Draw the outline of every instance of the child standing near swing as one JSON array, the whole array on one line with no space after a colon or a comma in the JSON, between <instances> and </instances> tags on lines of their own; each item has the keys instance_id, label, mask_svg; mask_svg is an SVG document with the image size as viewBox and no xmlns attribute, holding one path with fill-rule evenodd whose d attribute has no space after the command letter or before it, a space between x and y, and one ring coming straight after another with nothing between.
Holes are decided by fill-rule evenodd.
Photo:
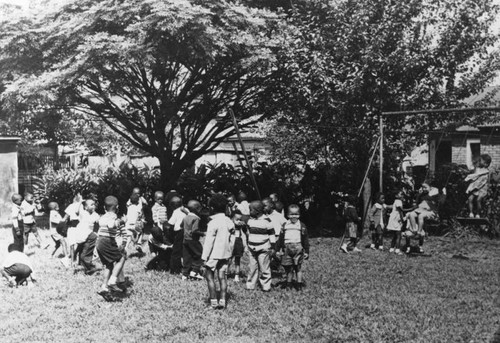
<instances>
[{"instance_id":1,"label":"child standing near swing","mask_svg":"<svg viewBox=\"0 0 500 343\"><path fill-rule=\"evenodd\" d=\"M489 167L492 160L489 154L482 154L478 162L478 165L473 174L468 175L465 179L465 181L472 181L465 192L468 194L468 198L469 216L471 218L479 218L482 211L482 203L484 199L488 194L490 174ZM474 216L474 205L476 205L476 213Z\"/></svg>"},{"instance_id":2,"label":"child standing near swing","mask_svg":"<svg viewBox=\"0 0 500 343\"><path fill-rule=\"evenodd\" d=\"M348 196L346 203L346 207L344 211L344 216L346 224L345 233L345 239L349 239L349 242L344 242L340 248L343 252L347 253L350 251L356 252L360 252L362 251L358 248L356 246L358 238L358 223L360 219L358 215L357 211L354 205L355 203L355 198L352 196Z\"/></svg>"},{"instance_id":3,"label":"child standing near swing","mask_svg":"<svg viewBox=\"0 0 500 343\"><path fill-rule=\"evenodd\" d=\"M370 229L372 232L372 243L369 248L374 250L378 249L382 251L384 249L383 244L383 234L385 227L385 218L386 212L385 195L381 192L377 193L375 198L376 202L369 211Z\"/></svg>"},{"instance_id":4,"label":"child standing near swing","mask_svg":"<svg viewBox=\"0 0 500 343\"><path fill-rule=\"evenodd\" d=\"M387 230L391 232L393 235L389 252L399 255L403 254L400 249L401 241L401 233L404 219L403 210L403 203L402 201L404 192L400 191L396 194L396 198L394 202L387 226Z\"/></svg>"}]
</instances>

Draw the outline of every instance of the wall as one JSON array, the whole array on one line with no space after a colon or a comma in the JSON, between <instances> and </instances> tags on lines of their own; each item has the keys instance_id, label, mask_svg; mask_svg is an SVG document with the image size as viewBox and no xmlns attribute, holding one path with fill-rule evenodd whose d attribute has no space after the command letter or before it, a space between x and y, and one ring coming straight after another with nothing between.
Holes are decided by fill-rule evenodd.
<instances>
[{"instance_id":1,"label":"wall","mask_svg":"<svg viewBox=\"0 0 500 343\"><path fill-rule=\"evenodd\" d=\"M14 138L0 138L0 224L4 225L8 224L11 210L11 197L13 194L18 192L18 168L17 145L18 139Z\"/></svg>"}]
</instances>

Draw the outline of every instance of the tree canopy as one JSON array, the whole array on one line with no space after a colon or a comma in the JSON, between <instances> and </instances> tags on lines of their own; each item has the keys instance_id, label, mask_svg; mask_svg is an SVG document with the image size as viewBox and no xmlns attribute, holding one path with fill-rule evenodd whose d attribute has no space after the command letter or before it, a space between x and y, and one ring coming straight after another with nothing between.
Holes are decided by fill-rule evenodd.
<instances>
[{"instance_id":1,"label":"tree canopy","mask_svg":"<svg viewBox=\"0 0 500 343\"><path fill-rule=\"evenodd\" d=\"M233 108L242 128L259 121L265 113L261 108L260 97L267 92L265 85L275 63L272 51L278 44L279 33L278 17L270 11L249 8L236 2L214 1L180 1L146 0L104 1L89 0L71 2L48 13L41 13L23 28L3 37L4 63L16 68L16 78L7 83L3 98L7 106L43 101L46 108L70 110L75 114L94 117L104 123L134 146L159 158L165 188L174 185L182 171L194 164L196 159L215 148L222 141L235 133L231 122L225 116L228 108ZM28 69L15 62L15 55L32 58Z\"/></svg>"}]
</instances>

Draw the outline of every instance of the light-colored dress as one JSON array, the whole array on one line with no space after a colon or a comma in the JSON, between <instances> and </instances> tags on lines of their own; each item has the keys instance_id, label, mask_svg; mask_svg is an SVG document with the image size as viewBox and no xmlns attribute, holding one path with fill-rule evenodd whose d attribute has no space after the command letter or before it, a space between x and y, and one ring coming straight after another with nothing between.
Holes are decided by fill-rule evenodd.
<instances>
[{"instance_id":1,"label":"light-colored dress","mask_svg":"<svg viewBox=\"0 0 500 343\"><path fill-rule=\"evenodd\" d=\"M403 204L401 200L400 199L396 199L392 207L392 212L391 212L387 226L387 230L396 231L401 231L403 223L400 213L398 210L403 208Z\"/></svg>"}]
</instances>

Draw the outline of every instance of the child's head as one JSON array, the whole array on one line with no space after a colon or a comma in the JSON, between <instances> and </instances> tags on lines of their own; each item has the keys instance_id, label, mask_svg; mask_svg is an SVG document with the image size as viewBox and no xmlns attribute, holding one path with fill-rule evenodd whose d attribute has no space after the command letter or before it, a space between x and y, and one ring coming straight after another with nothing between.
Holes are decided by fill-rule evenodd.
<instances>
[{"instance_id":1,"label":"child's head","mask_svg":"<svg viewBox=\"0 0 500 343\"><path fill-rule=\"evenodd\" d=\"M58 206L57 202L50 202L48 205L49 210L55 210L55 211L59 210L59 204Z\"/></svg>"},{"instance_id":2,"label":"child's head","mask_svg":"<svg viewBox=\"0 0 500 343\"><path fill-rule=\"evenodd\" d=\"M269 197L271 200L271 201L275 203L279 201L278 195L275 193L273 193L269 195Z\"/></svg>"},{"instance_id":3,"label":"child's head","mask_svg":"<svg viewBox=\"0 0 500 343\"><path fill-rule=\"evenodd\" d=\"M108 212L116 212L118 207L118 200L116 197L112 196L107 196L104 201L105 210Z\"/></svg>"},{"instance_id":4,"label":"child's head","mask_svg":"<svg viewBox=\"0 0 500 343\"><path fill-rule=\"evenodd\" d=\"M163 204L164 198L164 193L161 191L156 191L154 195L154 199L156 203L161 204L159 205Z\"/></svg>"},{"instance_id":5,"label":"child's head","mask_svg":"<svg viewBox=\"0 0 500 343\"><path fill-rule=\"evenodd\" d=\"M202 207L200 202L196 200L190 200L187 205L188 210L193 213L197 215L198 215L201 213Z\"/></svg>"},{"instance_id":6,"label":"child's head","mask_svg":"<svg viewBox=\"0 0 500 343\"><path fill-rule=\"evenodd\" d=\"M75 203L80 203L82 200L82 196L79 194L78 194L74 196L73 201Z\"/></svg>"},{"instance_id":7,"label":"child's head","mask_svg":"<svg viewBox=\"0 0 500 343\"><path fill-rule=\"evenodd\" d=\"M423 193L429 193L429 192L431 189L431 182L429 180L425 180L422 184L421 188Z\"/></svg>"},{"instance_id":8,"label":"child's head","mask_svg":"<svg viewBox=\"0 0 500 343\"><path fill-rule=\"evenodd\" d=\"M238 194L237 198L238 202L246 201L247 199L247 194L242 191L241 190Z\"/></svg>"},{"instance_id":9,"label":"child's head","mask_svg":"<svg viewBox=\"0 0 500 343\"><path fill-rule=\"evenodd\" d=\"M32 193L26 192L24 197L25 201L31 204L34 202L34 198Z\"/></svg>"},{"instance_id":10,"label":"child's head","mask_svg":"<svg viewBox=\"0 0 500 343\"><path fill-rule=\"evenodd\" d=\"M254 201L252 201L249 205L250 212L250 216L253 218L257 218L264 214L264 205L262 201L258 200Z\"/></svg>"},{"instance_id":11,"label":"child's head","mask_svg":"<svg viewBox=\"0 0 500 343\"><path fill-rule=\"evenodd\" d=\"M140 195L136 193L132 193L130 197L130 202L135 205L139 204L140 196Z\"/></svg>"},{"instance_id":12,"label":"child's head","mask_svg":"<svg viewBox=\"0 0 500 343\"><path fill-rule=\"evenodd\" d=\"M396 199L400 199L400 200L404 198L404 192L401 190L397 192L395 196Z\"/></svg>"},{"instance_id":13,"label":"child's head","mask_svg":"<svg viewBox=\"0 0 500 343\"><path fill-rule=\"evenodd\" d=\"M13 194L11 199L14 204L19 205L22 203L23 197L19 194L15 193L17 194Z\"/></svg>"},{"instance_id":14,"label":"child's head","mask_svg":"<svg viewBox=\"0 0 500 343\"><path fill-rule=\"evenodd\" d=\"M132 194L136 194L140 196L139 197L141 196L141 192L140 188L136 187L134 187L132 191Z\"/></svg>"},{"instance_id":15,"label":"child's head","mask_svg":"<svg viewBox=\"0 0 500 343\"><path fill-rule=\"evenodd\" d=\"M235 197L233 194L231 194L227 196L228 205L231 206L233 206L235 203L236 202Z\"/></svg>"},{"instance_id":16,"label":"child's head","mask_svg":"<svg viewBox=\"0 0 500 343\"><path fill-rule=\"evenodd\" d=\"M233 217L232 218L233 222L238 223L236 222L241 222L242 220L242 216L243 216L240 210L236 209L233 213Z\"/></svg>"},{"instance_id":17,"label":"child's head","mask_svg":"<svg viewBox=\"0 0 500 343\"><path fill-rule=\"evenodd\" d=\"M271 214L273 211L275 207L274 202L270 199L272 198L268 197L262 200L262 202L264 206L264 213L267 214Z\"/></svg>"},{"instance_id":18,"label":"child's head","mask_svg":"<svg viewBox=\"0 0 500 343\"><path fill-rule=\"evenodd\" d=\"M277 211L281 213L282 212L284 208L284 204L280 201L276 201L278 202L274 202L274 207L276 210Z\"/></svg>"},{"instance_id":19,"label":"child's head","mask_svg":"<svg viewBox=\"0 0 500 343\"><path fill-rule=\"evenodd\" d=\"M174 196L170 201L170 203L169 204L172 209L176 209L182 206L182 199L178 196Z\"/></svg>"},{"instance_id":20,"label":"child's head","mask_svg":"<svg viewBox=\"0 0 500 343\"><path fill-rule=\"evenodd\" d=\"M16 244L13 243L8 245L8 249L7 249L9 253L13 251L21 251L20 247Z\"/></svg>"},{"instance_id":21,"label":"child's head","mask_svg":"<svg viewBox=\"0 0 500 343\"><path fill-rule=\"evenodd\" d=\"M92 213L95 211L96 205L95 201L91 199L88 199L83 202L84 208L87 212Z\"/></svg>"},{"instance_id":22,"label":"child's head","mask_svg":"<svg viewBox=\"0 0 500 343\"><path fill-rule=\"evenodd\" d=\"M221 194L216 193L212 196L209 201L208 204L214 213L225 213L227 204L227 200L226 197Z\"/></svg>"},{"instance_id":23,"label":"child's head","mask_svg":"<svg viewBox=\"0 0 500 343\"><path fill-rule=\"evenodd\" d=\"M288 207L288 216L289 220L293 223L296 223L300 218L300 209L298 205L293 204Z\"/></svg>"},{"instance_id":24,"label":"child's head","mask_svg":"<svg viewBox=\"0 0 500 343\"><path fill-rule=\"evenodd\" d=\"M480 166L487 168L490 166L492 160L490 155L486 154L481 154L480 159Z\"/></svg>"},{"instance_id":25,"label":"child's head","mask_svg":"<svg viewBox=\"0 0 500 343\"><path fill-rule=\"evenodd\" d=\"M385 200L385 195L383 193L379 192L378 192L375 197L377 203L382 204L384 204Z\"/></svg>"}]
</instances>

